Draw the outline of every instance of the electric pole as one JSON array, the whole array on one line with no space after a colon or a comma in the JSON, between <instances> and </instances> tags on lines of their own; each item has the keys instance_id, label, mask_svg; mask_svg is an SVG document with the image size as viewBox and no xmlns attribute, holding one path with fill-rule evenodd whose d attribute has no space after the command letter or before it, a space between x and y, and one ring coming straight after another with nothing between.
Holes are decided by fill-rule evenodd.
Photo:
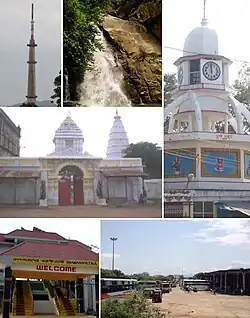
<instances>
[{"instance_id":1,"label":"electric pole","mask_svg":"<svg viewBox=\"0 0 250 318\"><path fill-rule=\"evenodd\" d=\"M116 242L118 238L114 237L110 237L110 241L111 240L113 245L112 254L112 271L116 270L115 269L115 242Z\"/></svg>"}]
</instances>

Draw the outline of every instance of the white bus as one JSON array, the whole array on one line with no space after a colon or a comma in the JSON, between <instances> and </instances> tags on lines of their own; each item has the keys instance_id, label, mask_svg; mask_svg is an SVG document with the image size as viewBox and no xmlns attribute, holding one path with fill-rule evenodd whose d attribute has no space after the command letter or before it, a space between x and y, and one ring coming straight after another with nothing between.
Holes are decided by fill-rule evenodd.
<instances>
[{"instance_id":1,"label":"white bus","mask_svg":"<svg viewBox=\"0 0 250 318\"><path fill-rule=\"evenodd\" d=\"M138 282L136 279L130 279L122 278L124 279L114 278L101 278L101 298L103 299L114 296L115 297L124 297L131 294L136 290Z\"/></svg>"},{"instance_id":2,"label":"white bus","mask_svg":"<svg viewBox=\"0 0 250 318\"><path fill-rule=\"evenodd\" d=\"M211 286L211 283L207 280L193 279L184 279L183 282L183 287L185 286L189 286L197 289L197 291L203 291L210 290Z\"/></svg>"}]
</instances>

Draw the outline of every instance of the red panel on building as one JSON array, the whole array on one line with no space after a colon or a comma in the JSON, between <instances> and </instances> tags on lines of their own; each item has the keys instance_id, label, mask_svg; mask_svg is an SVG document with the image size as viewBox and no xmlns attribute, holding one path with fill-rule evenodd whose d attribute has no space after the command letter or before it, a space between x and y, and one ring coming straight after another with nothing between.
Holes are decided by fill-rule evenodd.
<instances>
[{"instance_id":1,"label":"red panel on building","mask_svg":"<svg viewBox=\"0 0 250 318\"><path fill-rule=\"evenodd\" d=\"M70 197L71 191L71 181L69 176L64 176L60 178L58 187L59 197L59 205L70 205L71 203Z\"/></svg>"},{"instance_id":2,"label":"red panel on building","mask_svg":"<svg viewBox=\"0 0 250 318\"><path fill-rule=\"evenodd\" d=\"M83 181L82 177L78 176L74 176L74 205L82 205L84 204L83 187Z\"/></svg>"}]
</instances>

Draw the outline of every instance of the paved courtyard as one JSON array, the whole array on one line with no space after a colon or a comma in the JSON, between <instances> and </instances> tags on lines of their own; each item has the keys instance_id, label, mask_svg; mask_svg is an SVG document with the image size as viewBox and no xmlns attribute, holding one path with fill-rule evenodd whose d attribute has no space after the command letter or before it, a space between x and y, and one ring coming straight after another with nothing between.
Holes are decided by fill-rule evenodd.
<instances>
[{"instance_id":1,"label":"paved courtyard","mask_svg":"<svg viewBox=\"0 0 250 318\"><path fill-rule=\"evenodd\" d=\"M9 317L18 318L35 318L33 317L38 318L52 318L59 317L61 316L53 315L42 315L26 316L12 316L12 315ZM95 318L96 316L79 315L78 315L74 315L76 316L66 316L69 318L81 317L88 318Z\"/></svg>"},{"instance_id":2,"label":"paved courtyard","mask_svg":"<svg viewBox=\"0 0 250 318\"><path fill-rule=\"evenodd\" d=\"M140 205L129 207L112 207L90 206L51 206L46 208L32 207L0 207L0 218L55 218L161 218L161 205L142 206Z\"/></svg>"},{"instance_id":3,"label":"paved courtyard","mask_svg":"<svg viewBox=\"0 0 250 318\"><path fill-rule=\"evenodd\" d=\"M174 317L183 318L193 317L200 318L250 318L250 296L239 296L219 295L221 294L214 295L210 292L186 293L177 287L172 289L174 290L169 294L165 294L162 303L157 305L165 312L167 317L176 318Z\"/></svg>"}]
</instances>

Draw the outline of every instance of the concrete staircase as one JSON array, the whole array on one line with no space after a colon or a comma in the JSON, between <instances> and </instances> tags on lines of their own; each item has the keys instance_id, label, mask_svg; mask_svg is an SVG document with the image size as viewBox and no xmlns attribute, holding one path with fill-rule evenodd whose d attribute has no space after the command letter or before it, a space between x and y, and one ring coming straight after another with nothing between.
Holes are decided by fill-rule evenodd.
<instances>
[{"instance_id":1,"label":"concrete staircase","mask_svg":"<svg viewBox=\"0 0 250 318\"><path fill-rule=\"evenodd\" d=\"M16 285L15 292L13 299L13 315L20 316L30 316L34 315L34 309L32 293L29 282L27 281L16 281Z\"/></svg>"},{"instance_id":2,"label":"concrete staircase","mask_svg":"<svg viewBox=\"0 0 250 318\"><path fill-rule=\"evenodd\" d=\"M32 292L31 288L30 283L29 281L23 281L23 292L24 298L25 312L25 316L30 316L34 315L34 304Z\"/></svg>"},{"instance_id":3,"label":"concrete staircase","mask_svg":"<svg viewBox=\"0 0 250 318\"><path fill-rule=\"evenodd\" d=\"M60 316L74 316L76 315L76 311L73 306L71 302L68 298L64 296L60 288L59 287L55 287L55 299L58 311Z\"/></svg>"}]
</instances>

